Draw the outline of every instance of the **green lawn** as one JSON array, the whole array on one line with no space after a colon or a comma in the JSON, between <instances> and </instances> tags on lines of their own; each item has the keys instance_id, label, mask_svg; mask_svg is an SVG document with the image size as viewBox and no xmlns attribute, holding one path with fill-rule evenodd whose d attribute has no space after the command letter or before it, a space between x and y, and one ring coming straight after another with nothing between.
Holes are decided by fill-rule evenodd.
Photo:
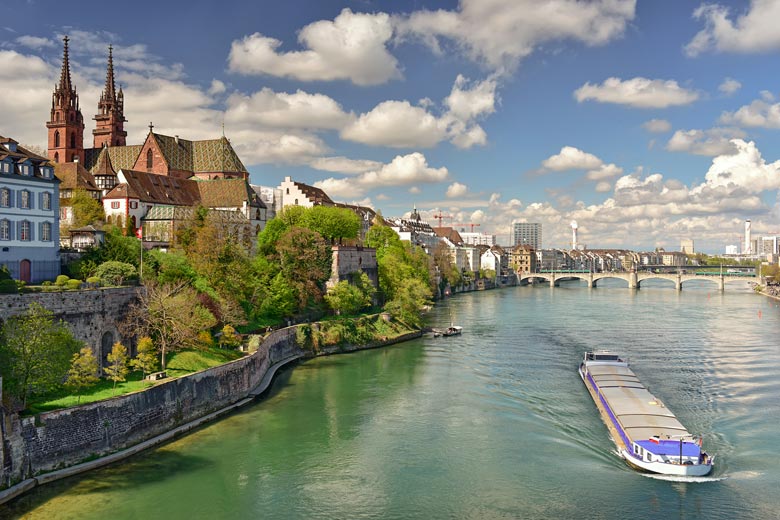
<instances>
[{"instance_id":1,"label":"green lawn","mask_svg":"<svg viewBox=\"0 0 780 520\"><path fill-rule=\"evenodd\" d=\"M175 352L168 357L167 378L155 382L142 380L142 375L140 371L130 373L127 381L117 383L115 389L112 381L102 379L92 387L83 390L80 398L64 389L60 391L30 399L23 415L31 415L42 412L65 408L101 400L145 389L156 384L163 383L174 377L179 377L211 367L216 366L241 357L246 354L236 351L223 350L216 348L205 350L195 350Z\"/></svg>"}]
</instances>

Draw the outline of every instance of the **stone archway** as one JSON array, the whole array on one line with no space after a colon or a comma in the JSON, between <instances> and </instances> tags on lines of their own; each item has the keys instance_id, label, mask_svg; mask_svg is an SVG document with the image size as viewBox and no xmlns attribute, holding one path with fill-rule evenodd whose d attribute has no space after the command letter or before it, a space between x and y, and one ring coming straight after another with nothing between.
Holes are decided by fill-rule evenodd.
<instances>
[{"instance_id":1,"label":"stone archway","mask_svg":"<svg viewBox=\"0 0 780 520\"><path fill-rule=\"evenodd\" d=\"M107 366L108 364L107 356L111 352L113 345L115 341L113 332L109 331L105 331L101 338L100 361L100 368Z\"/></svg>"}]
</instances>

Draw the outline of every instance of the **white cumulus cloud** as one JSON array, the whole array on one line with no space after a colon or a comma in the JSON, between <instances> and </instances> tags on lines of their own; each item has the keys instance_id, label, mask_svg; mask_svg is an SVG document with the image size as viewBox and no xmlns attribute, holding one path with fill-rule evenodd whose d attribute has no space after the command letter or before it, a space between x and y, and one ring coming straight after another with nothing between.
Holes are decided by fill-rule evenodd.
<instances>
[{"instance_id":1,"label":"white cumulus cloud","mask_svg":"<svg viewBox=\"0 0 780 520\"><path fill-rule=\"evenodd\" d=\"M676 81L672 80L649 79L640 77L625 80L615 77L607 78L602 84L592 84L588 82L573 93L578 102L591 100L606 103L611 103L625 105L637 108L666 108L672 106L687 105L697 100L700 96L697 92L681 87Z\"/></svg>"},{"instance_id":2,"label":"white cumulus cloud","mask_svg":"<svg viewBox=\"0 0 780 520\"><path fill-rule=\"evenodd\" d=\"M342 128L353 119L353 115L344 111L340 104L328 96L321 94L312 94L299 90L294 93L276 92L269 88L265 88L250 95L234 93L227 100L226 121L263 125L267 127L288 128L337 129Z\"/></svg>"},{"instance_id":3,"label":"white cumulus cloud","mask_svg":"<svg viewBox=\"0 0 780 520\"><path fill-rule=\"evenodd\" d=\"M462 197L466 195L468 191L468 187L464 184L457 182L455 182L449 186L446 191L446 196L449 198L455 198Z\"/></svg>"},{"instance_id":4,"label":"white cumulus cloud","mask_svg":"<svg viewBox=\"0 0 780 520\"><path fill-rule=\"evenodd\" d=\"M545 42L571 40L589 45L602 45L622 35L628 22L635 17L636 0L599 0L588 2L572 0L460 0L457 10L422 10L398 19L396 26L401 38L417 38L424 42L436 53L442 53L445 45L451 42L474 61L496 70L512 70L526 57Z\"/></svg>"},{"instance_id":5,"label":"white cumulus cloud","mask_svg":"<svg viewBox=\"0 0 780 520\"><path fill-rule=\"evenodd\" d=\"M662 119L652 119L647 121L642 125L648 132L655 133L663 133L667 132L671 130L671 124L669 121Z\"/></svg>"},{"instance_id":6,"label":"white cumulus cloud","mask_svg":"<svg viewBox=\"0 0 780 520\"><path fill-rule=\"evenodd\" d=\"M687 130L679 130L675 132L666 145L666 150L677 152L685 152L697 155L710 156L727 155L735 153L737 150L731 139L745 137L745 133L741 130L737 128L713 128L706 130L695 129Z\"/></svg>"},{"instance_id":7,"label":"white cumulus cloud","mask_svg":"<svg viewBox=\"0 0 780 520\"><path fill-rule=\"evenodd\" d=\"M543 161L542 165L546 170L555 171L564 171L576 169L594 169L600 167L604 162L594 155L571 146L563 146L559 153L548 158Z\"/></svg>"},{"instance_id":8,"label":"white cumulus cloud","mask_svg":"<svg viewBox=\"0 0 780 520\"><path fill-rule=\"evenodd\" d=\"M731 95L738 91L742 86L740 82L732 78L725 78L718 88L720 92L726 95Z\"/></svg>"},{"instance_id":9,"label":"white cumulus cloud","mask_svg":"<svg viewBox=\"0 0 780 520\"><path fill-rule=\"evenodd\" d=\"M384 13L371 14L354 13L346 7L333 21L321 20L306 26L300 31L298 39L305 50L285 52L278 52L282 42L258 33L254 33L232 43L229 58L229 71L243 74L265 74L281 77L288 77L304 81L333 80L348 80L358 85L377 85L402 76L396 58L389 53L386 46L394 34L390 16Z\"/></svg>"},{"instance_id":10,"label":"white cumulus cloud","mask_svg":"<svg viewBox=\"0 0 780 520\"><path fill-rule=\"evenodd\" d=\"M333 197L352 198L362 197L366 191L389 186L408 186L423 183L437 183L447 180L449 173L446 167L434 168L429 166L424 155L418 152L402 156L397 156L389 163L378 168L353 177L339 179L330 178L313 183Z\"/></svg>"},{"instance_id":11,"label":"white cumulus cloud","mask_svg":"<svg viewBox=\"0 0 780 520\"><path fill-rule=\"evenodd\" d=\"M780 34L777 30L776 22L780 17L780 2L773 0L751 0L749 9L741 15L731 18L731 7L713 3L704 3L694 11L694 18L703 21L705 25L685 47L685 52L690 56L695 56L708 51L714 51L740 53L765 52L780 49Z\"/></svg>"},{"instance_id":12,"label":"white cumulus cloud","mask_svg":"<svg viewBox=\"0 0 780 520\"><path fill-rule=\"evenodd\" d=\"M723 112L719 119L722 124L731 124L746 127L780 128L780 103L773 103L773 98L772 94L768 92L764 92L761 99L755 100L748 105L744 105L734 112Z\"/></svg>"}]
</instances>

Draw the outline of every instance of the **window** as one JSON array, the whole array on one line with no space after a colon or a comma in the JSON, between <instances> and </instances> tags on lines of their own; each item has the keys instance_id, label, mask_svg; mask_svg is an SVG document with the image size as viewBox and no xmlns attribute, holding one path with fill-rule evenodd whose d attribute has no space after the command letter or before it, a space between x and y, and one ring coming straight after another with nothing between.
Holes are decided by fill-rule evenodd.
<instances>
[{"instance_id":1,"label":"window","mask_svg":"<svg viewBox=\"0 0 780 520\"><path fill-rule=\"evenodd\" d=\"M54 138L54 146L55 148L59 148L60 146L60 135L59 131L55 131ZM59 118L59 113L58 116Z\"/></svg>"},{"instance_id":2,"label":"window","mask_svg":"<svg viewBox=\"0 0 780 520\"><path fill-rule=\"evenodd\" d=\"M4 189L0 189L0 206L5 207L9 207L10 205L10 190L6 188L2 188Z\"/></svg>"},{"instance_id":3,"label":"window","mask_svg":"<svg viewBox=\"0 0 780 520\"><path fill-rule=\"evenodd\" d=\"M26 190L24 190L20 192L20 208L25 209L30 209L30 192Z\"/></svg>"},{"instance_id":4,"label":"window","mask_svg":"<svg viewBox=\"0 0 780 520\"><path fill-rule=\"evenodd\" d=\"M75 148L76 146L76 134L74 131L72 134L71 132L70 142L70 146L71 148Z\"/></svg>"},{"instance_id":5,"label":"window","mask_svg":"<svg viewBox=\"0 0 780 520\"><path fill-rule=\"evenodd\" d=\"M118 201L112 201L111 204L111 208L114 209L119 209L120 207L120 202Z\"/></svg>"},{"instance_id":6,"label":"window","mask_svg":"<svg viewBox=\"0 0 780 520\"><path fill-rule=\"evenodd\" d=\"M130 208L132 209L136 209L138 206L138 202L136 201L131 201L130 204Z\"/></svg>"},{"instance_id":7,"label":"window","mask_svg":"<svg viewBox=\"0 0 780 520\"><path fill-rule=\"evenodd\" d=\"M51 210L51 194L48 192L43 192L42 195L41 202L41 206L43 210Z\"/></svg>"},{"instance_id":8,"label":"window","mask_svg":"<svg viewBox=\"0 0 780 520\"><path fill-rule=\"evenodd\" d=\"M10 222L5 219L0 220L0 240L10 240Z\"/></svg>"},{"instance_id":9,"label":"window","mask_svg":"<svg viewBox=\"0 0 780 520\"><path fill-rule=\"evenodd\" d=\"M148 170L151 170L153 166L153 153L151 149L147 149L146 160L146 166Z\"/></svg>"},{"instance_id":10,"label":"window","mask_svg":"<svg viewBox=\"0 0 780 520\"><path fill-rule=\"evenodd\" d=\"M57 164L59 161L59 156L58 152L55 152L54 156L54 160Z\"/></svg>"},{"instance_id":11,"label":"window","mask_svg":"<svg viewBox=\"0 0 780 520\"><path fill-rule=\"evenodd\" d=\"M43 222L41 228L41 238L40 236L41 241L51 241L51 223L49 222Z\"/></svg>"},{"instance_id":12,"label":"window","mask_svg":"<svg viewBox=\"0 0 780 520\"><path fill-rule=\"evenodd\" d=\"M19 239L22 241L30 241L31 237L30 230L31 232L30 222L25 220L20 223L20 230Z\"/></svg>"}]
</instances>

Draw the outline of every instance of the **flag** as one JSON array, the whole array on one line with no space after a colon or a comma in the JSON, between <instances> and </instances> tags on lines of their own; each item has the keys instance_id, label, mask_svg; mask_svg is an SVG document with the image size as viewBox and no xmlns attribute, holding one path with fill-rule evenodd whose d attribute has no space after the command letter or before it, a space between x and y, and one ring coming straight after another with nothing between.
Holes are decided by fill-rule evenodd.
<instances>
[{"instance_id":1,"label":"flag","mask_svg":"<svg viewBox=\"0 0 780 520\"><path fill-rule=\"evenodd\" d=\"M138 239L142 239L143 237L143 231L142 227L138 227L135 231L135 235Z\"/></svg>"}]
</instances>

